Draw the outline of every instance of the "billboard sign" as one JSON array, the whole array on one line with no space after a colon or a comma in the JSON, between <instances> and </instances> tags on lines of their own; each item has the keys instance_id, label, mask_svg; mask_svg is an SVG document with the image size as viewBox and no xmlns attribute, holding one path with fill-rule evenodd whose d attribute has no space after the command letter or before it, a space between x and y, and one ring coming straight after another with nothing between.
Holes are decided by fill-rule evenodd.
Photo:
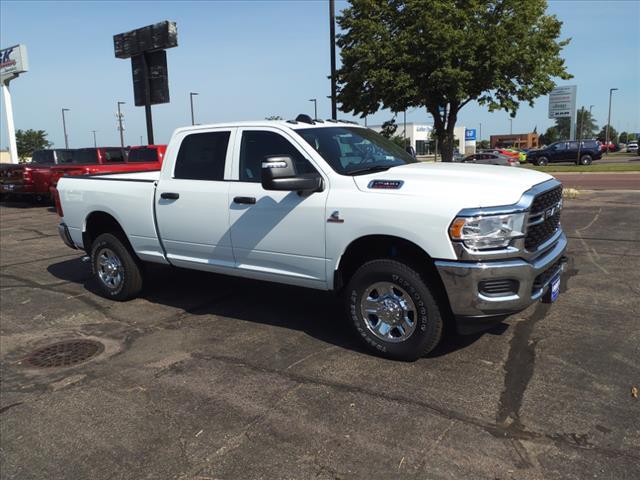
<instances>
[{"instance_id":1,"label":"billboard sign","mask_svg":"<svg viewBox=\"0 0 640 480\"><path fill-rule=\"evenodd\" d=\"M28 61L26 45L20 44L1 50L0 51L0 76L2 82L15 78L21 73L28 71Z\"/></svg>"},{"instance_id":2,"label":"billboard sign","mask_svg":"<svg viewBox=\"0 0 640 480\"><path fill-rule=\"evenodd\" d=\"M465 141L475 141L476 139L476 129L465 129Z\"/></svg>"},{"instance_id":3,"label":"billboard sign","mask_svg":"<svg viewBox=\"0 0 640 480\"><path fill-rule=\"evenodd\" d=\"M115 57L125 59L148 52L172 48L177 46L177 30L176 23L171 21L164 21L162 22L119 34L113 36Z\"/></svg>"},{"instance_id":4,"label":"billboard sign","mask_svg":"<svg viewBox=\"0 0 640 480\"><path fill-rule=\"evenodd\" d=\"M549 102L548 119L564 118L566 117L575 118L577 86L573 84L573 86L556 87L549 95Z\"/></svg>"}]
</instances>

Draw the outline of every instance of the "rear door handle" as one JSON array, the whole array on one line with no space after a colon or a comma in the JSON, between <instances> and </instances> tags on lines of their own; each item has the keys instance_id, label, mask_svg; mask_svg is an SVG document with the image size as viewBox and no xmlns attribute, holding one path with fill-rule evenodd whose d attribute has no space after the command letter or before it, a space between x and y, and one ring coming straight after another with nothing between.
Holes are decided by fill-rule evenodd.
<instances>
[{"instance_id":1,"label":"rear door handle","mask_svg":"<svg viewBox=\"0 0 640 480\"><path fill-rule=\"evenodd\" d=\"M175 200L179 199L179 194L177 193L168 192L164 192L159 196L163 199L166 199Z\"/></svg>"},{"instance_id":2,"label":"rear door handle","mask_svg":"<svg viewBox=\"0 0 640 480\"><path fill-rule=\"evenodd\" d=\"M234 197L233 202L239 204L255 204L256 202L256 198L254 197L244 197L238 196L240 197Z\"/></svg>"}]
</instances>

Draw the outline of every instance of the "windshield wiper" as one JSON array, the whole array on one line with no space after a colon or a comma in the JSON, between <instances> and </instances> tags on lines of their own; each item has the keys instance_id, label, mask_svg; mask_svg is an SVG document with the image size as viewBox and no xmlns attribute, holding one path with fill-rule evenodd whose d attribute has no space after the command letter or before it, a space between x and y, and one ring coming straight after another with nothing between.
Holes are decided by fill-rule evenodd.
<instances>
[{"instance_id":1,"label":"windshield wiper","mask_svg":"<svg viewBox=\"0 0 640 480\"><path fill-rule=\"evenodd\" d=\"M345 172L346 174L353 175L363 174L370 173L385 171L389 169L395 165L381 166L383 165L378 165L376 166L372 166L364 168L356 169Z\"/></svg>"}]
</instances>

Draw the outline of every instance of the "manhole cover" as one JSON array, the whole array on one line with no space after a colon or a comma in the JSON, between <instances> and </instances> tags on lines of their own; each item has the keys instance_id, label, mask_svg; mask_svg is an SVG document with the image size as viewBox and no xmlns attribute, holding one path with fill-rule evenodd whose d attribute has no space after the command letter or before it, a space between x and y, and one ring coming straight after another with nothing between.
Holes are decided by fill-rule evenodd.
<instances>
[{"instance_id":1,"label":"manhole cover","mask_svg":"<svg viewBox=\"0 0 640 480\"><path fill-rule=\"evenodd\" d=\"M42 368L62 367L74 365L85 361L103 352L104 348L103 344L96 341L95 340L71 340L59 342L39 349L31 353L24 361L28 365L33 367Z\"/></svg>"}]
</instances>

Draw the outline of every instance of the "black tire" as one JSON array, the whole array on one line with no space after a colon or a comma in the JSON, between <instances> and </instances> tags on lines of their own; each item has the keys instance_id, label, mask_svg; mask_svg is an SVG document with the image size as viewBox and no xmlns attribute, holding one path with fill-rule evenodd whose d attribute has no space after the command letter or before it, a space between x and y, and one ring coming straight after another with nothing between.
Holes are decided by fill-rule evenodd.
<instances>
[{"instance_id":1,"label":"black tire","mask_svg":"<svg viewBox=\"0 0 640 480\"><path fill-rule=\"evenodd\" d=\"M389 358L408 361L413 361L425 355L434 349L441 340L443 329L443 321L441 312L431 288L417 272L408 266L398 261L386 259L368 261L358 269L350 280L345 292L345 301L348 315L358 335L369 349L382 356ZM362 302L366 301L364 297L371 287L383 283L390 283L400 287L397 291L402 291L401 297L409 296L415 311L413 315L414 329L404 340L392 342L383 340L374 334L371 327L371 318L365 319L362 312L363 308Z\"/></svg>"},{"instance_id":2,"label":"black tire","mask_svg":"<svg viewBox=\"0 0 640 480\"><path fill-rule=\"evenodd\" d=\"M591 165L592 161L592 157L591 156L587 154L588 155L583 155L581 156L578 164L588 166L586 165Z\"/></svg>"},{"instance_id":3,"label":"black tire","mask_svg":"<svg viewBox=\"0 0 640 480\"><path fill-rule=\"evenodd\" d=\"M93 243L91 249L91 256L92 270L102 295L107 298L119 301L125 301L137 296L141 290L143 282L141 265L137 259L130 251L126 242L120 236L109 233L105 233L98 236ZM99 273L105 269L100 264L101 259L109 255L107 252L111 252L115 258L119 259L119 266L118 270L121 280L112 286L108 285L103 279Z\"/></svg>"},{"instance_id":4,"label":"black tire","mask_svg":"<svg viewBox=\"0 0 640 480\"><path fill-rule=\"evenodd\" d=\"M547 157L541 156L535 160L535 164L538 166L547 166L549 162Z\"/></svg>"}]
</instances>

